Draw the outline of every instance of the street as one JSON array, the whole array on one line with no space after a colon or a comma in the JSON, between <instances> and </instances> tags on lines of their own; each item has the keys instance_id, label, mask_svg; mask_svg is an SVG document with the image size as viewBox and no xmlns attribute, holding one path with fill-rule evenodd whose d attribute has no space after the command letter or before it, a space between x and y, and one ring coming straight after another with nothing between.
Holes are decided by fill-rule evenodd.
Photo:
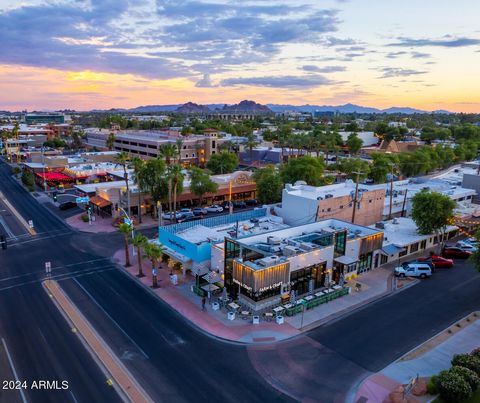
<instances>
[{"instance_id":1,"label":"street","mask_svg":"<svg viewBox=\"0 0 480 403\"><path fill-rule=\"evenodd\" d=\"M12 242L6 251L0 250L0 333L6 344L19 379L34 380L66 380L70 384L68 390L44 391L24 390L28 402L114 402L120 400L113 388L107 385L105 376L41 286L46 260L51 262L53 275L76 305L155 401L182 402L259 402L305 400L323 402L341 402L347 399L348 391L370 373L378 370L463 316L480 308L480 276L467 262L458 262L453 270L438 270L432 278L404 291L371 304L344 317L285 342L247 346L223 341L205 334L164 303L151 294L110 261L113 252L122 246L120 234L86 234L73 231L52 211L39 204L17 183L10 178L8 166L0 162L0 190L26 220L33 219L39 235ZM8 360L0 356L2 374L12 374ZM10 402L13 398L2 391L0 402Z\"/></svg>"}]
</instances>

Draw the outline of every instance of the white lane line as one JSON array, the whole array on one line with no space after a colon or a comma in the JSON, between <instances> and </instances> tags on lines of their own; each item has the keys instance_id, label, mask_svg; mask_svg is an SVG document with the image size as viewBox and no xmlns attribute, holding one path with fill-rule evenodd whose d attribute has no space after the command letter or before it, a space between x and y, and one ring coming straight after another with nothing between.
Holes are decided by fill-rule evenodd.
<instances>
[{"instance_id":1,"label":"white lane line","mask_svg":"<svg viewBox=\"0 0 480 403\"><path fill-rule=\"evenodd\" d=\"M9 238L12 239L16 240L17 238L10 228L7 224L3 217L3 216L0 215L0 224L5 230Z\"/></svg>"},{"instance_id":2,"label":"white lane line","mask_svg":"<svg viewBox=\"0 0 480 403\"><path fill-rule=\"evenodd\" d=\"M2 338L2 343L8 358L9 364L14 375L16 382L20 382L18 375L9 351L5 341L3 337ZM23 403L27 403L27 401L23 388L19 388L18 390L19 390Z\"/></svg>"},{"instance_id":3,"label":"white lane line","mask_svg":"<svg viewBox=\"0 0 480 403\"><path fill-rule=\"evenodd\" d=\"M70 393L74 402L74 403L78 403L78 401L75 396L73 392L71 390Z\"/></svg>"},{"instance_id":4,"label":"white lane line","mask_svg":"<svg viewBox=\"0 0 480 403\"><path fill-rule=\"evenodd\" d=\"M142 354L145 358L149 359L149 357L140 347L125 331L108 313L84 287L80 284L76 278L73 278L73 280L88 296L100 309L116 326L135 346Z\"/></svg>"}]
</instances>

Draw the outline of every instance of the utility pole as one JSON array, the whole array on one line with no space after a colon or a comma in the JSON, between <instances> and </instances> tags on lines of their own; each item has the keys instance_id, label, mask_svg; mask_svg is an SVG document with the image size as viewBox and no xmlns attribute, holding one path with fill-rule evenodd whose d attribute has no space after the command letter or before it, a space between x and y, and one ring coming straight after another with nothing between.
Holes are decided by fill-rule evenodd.
<instances>
[{"instance_id":1,"label":"utility pole","mask_svg":"<svg viewBox=\"0 0 480 403\"><path fill-rule=\"evenodd\" d=\"M393 168L394 164L392 163L390 164L391 168L391 172L390 185L390 197L389 214L388 219L389 221L392 217L392 213L393 195Z\"/></svg>"},{"instance_id":2,"label":"utility pole","mask_svg":"<svg viewBox=\"0 0 480 403\"><path fill-rule=\"evenodd\" d=\"M407 197L408 189L406 189L405 192L402 208L401 215L401 217L404 217L405 213L405 209Z\"/></svg>"},{"instance_id":3,"label":"utility pole","mask_svg":"<svg viewBox=\"0 0 480 403\"><path fill-rule=\"evenodd\" d=\"M355 193L353 203L352 220L352 224L356 223L355 222L355 217L357 205L358 194L359 176L364 173L363 172L355 171L354 174L356 174L356 180Z\"/></svg>"}]
</instances>

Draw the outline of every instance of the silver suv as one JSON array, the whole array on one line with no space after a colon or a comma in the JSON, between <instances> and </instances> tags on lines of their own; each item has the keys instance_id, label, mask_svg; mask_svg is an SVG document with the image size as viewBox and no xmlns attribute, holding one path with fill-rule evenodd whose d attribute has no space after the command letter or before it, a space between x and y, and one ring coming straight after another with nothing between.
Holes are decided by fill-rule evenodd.
<instances>
[{"instance_id":1,"label":"silver suv","mask_svg":"<svg viewBox=\"0 0 480 403\"><path fill-rule=\"evenodd\" d=\"M417 277L424 278L432 276L432 271L430 265L426 263L414 262L410 263L403 263L402 266L394 268L394 272L395 276L400 277Z\"/></svg>"}]
</instances>

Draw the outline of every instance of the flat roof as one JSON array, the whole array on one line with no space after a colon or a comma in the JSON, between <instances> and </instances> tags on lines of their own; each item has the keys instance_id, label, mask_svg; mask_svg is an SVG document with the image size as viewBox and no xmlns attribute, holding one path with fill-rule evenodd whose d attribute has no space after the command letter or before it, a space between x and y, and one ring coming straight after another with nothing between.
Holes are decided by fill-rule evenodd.
<instances>
[{"instance_id":1,"label":"flat roof","mask_svg":"<svg viewBox=\"0 0 480 403\"><path fill-rule=\"evenodd\" d=\"M89 193L96 192L97 189L106 189L117 188L125 187L125 182L123 181L112 181L110 182L104 182L94 183L88 184L74 185L75 188L84 193ZM129 186L131 191L133 192L134 188L136 189L133 182L129 181Z\"/></svg>"},{"instance_id":2,"label":"flat roof","mask_svg":"<svg viewBox=\"0 0 480 403\"><path fill-rule=\"evenodd\" d=\"M328 198L328 195L332 195L334 197L338 197L350 195L355 191L355 184L352 180L348 180L342 183L324 186L317 187L306 185L286 185L285 190L291 195L315 200ZM359 191L363 191L378 190L376 189L370 188L365 185L361 184L359 187Z\"/></svg>"}]
</instances>

